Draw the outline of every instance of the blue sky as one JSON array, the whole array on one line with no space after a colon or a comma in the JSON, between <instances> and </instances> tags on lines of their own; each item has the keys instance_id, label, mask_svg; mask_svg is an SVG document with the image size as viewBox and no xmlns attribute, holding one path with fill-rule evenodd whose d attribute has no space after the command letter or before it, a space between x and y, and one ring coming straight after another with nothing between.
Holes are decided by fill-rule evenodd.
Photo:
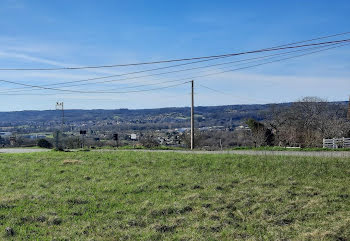
<instances>
[{"instance_id":1,"label":"blue sky","mask_svg":"<svg viewBox=\"0 0 350 241\"><path fill-rule=\"evenodd\" d=\"M350 31L348 26L350 21L350 1L345 1L218 1L49 1L0 0L0 68L20 67L25 68L37 68L114 64L230 53L258 49L337 33ZM195 78L196 105L211 105L268 103L293 101L304 96L317 96L330 100L347 100L350 93L350 46L259 67L200 78ZM53 109L56 101L64 101L67 108L76 109L152 108L171 106L186 106L190 105L189 84L183 86L150 92L123 94L64 94L53 91L33 91L28 89L23 93L31 95L0 95L0 111ZM0 79L42 85L129 72L151 68L146 66L142 67L70 71L0 71ZM206 70L164 75L160 77L146 77L123 82L77 87L71 88L85 91L129 88L133 85L158 82L204 74L216 69ZM0 92L4 93L8 90L21 87L12 84L0 83ZM226 93L221 94L202 87L201 84ZM336 39L350 38L349 34Z\"/></svg>"}]
</instances>

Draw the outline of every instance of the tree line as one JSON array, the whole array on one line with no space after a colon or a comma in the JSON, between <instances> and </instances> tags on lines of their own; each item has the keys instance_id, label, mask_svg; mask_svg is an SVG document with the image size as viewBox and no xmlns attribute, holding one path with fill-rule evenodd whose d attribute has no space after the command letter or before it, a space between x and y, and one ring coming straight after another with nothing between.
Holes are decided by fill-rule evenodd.
<instances>
[{"instance_id":1,"label":"tree line","mask_svg":"<svg viewBox=\"0 0 350 241\"><path fill-rule=\"evenodd\" d=\"M347 106L343 104L335 102L327 102L326 100L316 97L305 97L287 106L281 107L276 105L271 107L269 117L265 121L261 122L251 119L246 122L251 129L253 141L257 146L268 146L272 145L279 146L318 147L321 147L323 138L331 138L350 137L350 122L347 118Z\"/></svg>"}]
</instances>

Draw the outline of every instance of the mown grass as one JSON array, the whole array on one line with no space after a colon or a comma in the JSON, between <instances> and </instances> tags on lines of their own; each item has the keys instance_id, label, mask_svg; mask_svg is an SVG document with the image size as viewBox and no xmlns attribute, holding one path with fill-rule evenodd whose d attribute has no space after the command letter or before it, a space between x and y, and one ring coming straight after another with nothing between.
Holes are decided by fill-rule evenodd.
<instances>
[{"instance_id":1,"label":"mown grass","mask_svg":"<svg viewBox=\"0 0 350 241\"><path fill-rule=\"evenodd\" d=\"M116 147L109 146L105 146L94 148L96 149L100 149L123 150L186 150L188 148L170 146L166 146L162 145L156 146L150 148L144 147L146 146L137 145L131 146L133 145L126 145L122 146Z\"/></svg>"},{"instance_id":2,"label":"mown grass","mask_svg":"<svg viewBox=\"0 0 350 241\"><path fill-rule=\"evenodd\" d=\"M317 147L299 148L292 148L276 146L265 146L255 147L243 146L237 147L239 146L235 147L227 148L222 149L226 151L229 150L242 150L263 151L316 151L314 152L324 151L330 152L337 151L350 151L350 148L340 148L336 149L326 148ZM149 150L189 150L188 148L184 147L162 146L164 145L157 146L150 148L149 148L142 146L136 146L127 145L125 146L121 146L117 148L115 147L108 146L98 147L94 149L102 149L123 150L136 150L140 149ZM197 148L197 150L205 150L205 148ZM218 148L211 149L214 150L220 150L220 148L216 147Z\"/></svg>"},{"instance_id":3,"label":"mown grass","mask_svg":"<svg viewBox=\"0 0 350 241\"><path fill-rule=\"evenodd\" d=\"M248 240L350 240L350 159L297 157L181 154L177 153L123 152L86 152L62 153L58 152L23 154L0 154L0 240Z\"/></svg>"},{"instance_id":4,"label":"mown grass","mask_svg":"<svg viewBox=\"0 0 350 241\"><path fill-rule=\"evenodd\" d=\"M229 149L232 150L247 150L266 151L318 151L330 151L328 152L337 151L350 151L350 148L340 148L336 149L326 148L317 147L295 148L291 148L276 146L262 146L260 147L234 147Z\"/></svg>"}]
</instances>

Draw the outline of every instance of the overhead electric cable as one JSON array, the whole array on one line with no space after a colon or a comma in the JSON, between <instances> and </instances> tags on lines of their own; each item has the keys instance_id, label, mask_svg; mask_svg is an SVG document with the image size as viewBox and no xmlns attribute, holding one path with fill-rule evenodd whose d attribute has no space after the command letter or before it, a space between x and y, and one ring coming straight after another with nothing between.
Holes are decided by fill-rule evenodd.
<instances>
[{"instance_id":1,"label":"overhead electric cable","mask_svg":"<svg viewBox=\"0 0 350 241\"><path fill-rule=\"evenodd\" d=\"M201 84L199 86L203 87L210 90L214 92L220 93L226 95L230 95L230 94L223 92L219 90L214 89Z\"/></svg>"},{"instance_id":2,"label":"overhead electric cable","mask_svg":"<svg viewBox=\"0 0 350 241\"><path fill-rule=\"evenodd\" d=\"M230 97L244 99L254 101L258 103L259 102L260 102L262 101L258 99L245 96L241 96L233 95L229 93L224 92L216 89L214 89L210 87L200 84L199 86L207 89L213 91L211 92L215 92L223 95L230 96ZM201 95L201 93L198 94ZM266 102L266 100L263 101Z\"/></svg>"},{"instance_id":3,"label":"overhead electric cable","mask_svg":"<svg viewBox=\"0 0 350 241\"><path fill-rule=\"evenodd\" d=\"M80 80L65 82L61 82L53 84L43 86L51 86L64 85L70 83L75 83L89 81L101 79L116 77L124 76L134 74L145 72L152 71L169 68L177 67L179 66L192 64L202 62L210 61L218 59L221 59L220 57L218 58L206 59L204 60L196 61L174 65L156 68L146 70L130 72L128 73L113 75L104 76L92 78ZM294 45L307 42L311 42L317 40L328 38L349 34L350 32L342 32L344 33L340 33L331 35L323 36L311 39L295 42L277 46L270 48L275 48ZM25 88L12 88L12 90L17 89L27 89ZM226 58L227 57L222 57L222 58ZM231 56L226 56L229 57Z\"/></svg>"},{"instance_id":4,"label":"overhead electric cable","mask_svg":"<svg viewBox=\"0 0 350 241\"><path fill-rule=\"evenodd\" d=\"M139 92L155 90L165 88L171 88L169 87L180 85L188 82L188 81L183 83L169 86L162 87L151 89L144 90L124 91L110 91L114 89L112 89L109 91L82 91L74 90L58 89L46 87L25 84L12 81L4 80L0 80L0 82L10 83L18 85L29 86L35 88L43 89L48 90L53 90L65 92L78 93L110 93L128 93ZM344 44L340 46L336 46L312 52L286 58L279 59L267 62L249 66L233 69L228 70L215 73L208 74L196 76L194 77L185 78L177 80L173 80L172 82L180 81L202 77L204 77L221 74L223 73L236 71L250 68L268 64L270 63L279 62L286 60L316 53L331 49L338 48L346 45L348 44Z\"/></svg>"},{"instance_id":5,"label":"overhead electric cable","mask_svg":"<svg viewBox=\"0 0 350 241\"><path fill-rule=\"evenodd\" d=\"M135 90L123 92L113 91L114 92L106 91L87 91L69 90L59 89L44 87L39 87L39 86L23 84L11 81L4 80L0 80L0 82L5 82L20 85L31 86L35 88L43 89L48 90L52 90L65 92L76 93L94 93L98 94L99 93L103 94L114 93L126 93L143 92L157 90L169 88L181 85L187 83L189 81L178 84L170 85L162 87L150 89L139 90Z\"/></svg>"},{"instance_id":6,"label":"overhead electric cable","mask_svg":"<svg viewBox=\"0 0 350 241\"><path fill-rule=\"evenodd\" d=\"M230 64L234 63L245 62L249 61L251 62L256 62L256 60L257 60L269 58L275 56L285 55L293 53L300 52L310 51L310 50L326 48L330 46L340 45L342 45L337 43L335 44L331 44L324 46L318 46L310 48L291 51L263 56L258 57L239 60L221 63L203 66L185 69L176 70L172 71L164 72L153 74L138 76L121 79L96 82L89 83L79 84L64 86L62 87L70 87L87 85L94 84L106 83L123 81L133 79L156 76L161 75L186 71L212 67L217 66ZM13 93L14 92L22 92L22 91L27 89L28 88L32 88L34 87L29 86L25 87L19 88L13 88L9 90L4 90L0 93L3 93L5 91ZM146 84L144 85L125 87L124 89L146 86L148 85ZM59 84L50 84L48 85L40 85L40 87L55 86ZM78 81L76 82L81 82L85 80L80 80L82 81ZM149 85L156 85L154 84L147 84ZM255 60L255 61L250 61L251 60ZM161 82L160 83L156 83L156 84L160 84ZM35 87L34 88L38 88L39 87ZM168 81L164 82L165 83ZM70 82L65 82L68 83ZM138 83L140 82L135 82Z\"/></svg>"},{"instance_id":7,"label":"overhead electric cable","mask_svg":"<svg viewBox=\"0 0 350 241\"><path fill-rule=\"evenodd\" d=\"M84 84L63 86L66 87L71 87L84 85L105 83L116 82L118 82L132 79L136 79L155 76L168 74L199 69L206 68L223 65L242 62L259 59L268 58L268 57L281 55L293 53L297 52L308 51L314 49L320 48L324 48L330 46L339 44L337 43L335 44L331 44L324 46L319 46L311 48L305 49L301 49L299 50L280 53L269 55L252 58L240 60L231 61L222 63L208 65L184 69L176 70L165 72L158 73L139 76L124 78L123 79L109 80L93 82L86 83ZM49 86L53 86L58 84L53 84ZM85 81L78 81L81 82L87 82Z\"/></svg>"},{"instance_id":8,"label":"overhead electric cable","mask_svg":"<svg viewBox=\"0 0 350 241\"><path fill-rule=\"evenodd\" d=\"M350 39L345 39L341 40L331 41L325 42L315 43L300 45L269 48L243 52L224 54L218 55L206 56L186 58L174 59L155 61L124 64L107 65L93 66L70 67L52 68L0 68L0 71L37 71L60 70L68 70L89 69L107 68L116 67L136 66L143 65L158 64L165 63L178 62L195 60L204 59L219 58L223 57L236 56L248 54L275 51L294 48L299 48L304 47L321 45L335 43L340 43L349 41Z\"/></svg>"},{"instance_id":9,"label":"overhead electric cable","mask_svg":"<svg viewBox=\"0 0 350 241\"><path fill-rule=\"evenodd\" d=\"M99 82L81 84L79 85L75 85L63 86L66 87L72 87L85 85L92 84L108 83L113 82L126 80L140 78L155 76L167 74L172 73L176 73L185 71L201 69L205 69L218 66L226 65L239 62L241 63L237 65L247 64L246 61L251 60L255 60L247 62L249 63L261 61L261 59L271 59L276 58L276 56L284 55L299 52L305 52L306 50L307 49L301 49L303 50L292 51L284 53L280 53L271 55L263 56L255 58L248 59L228 62L215 64L204 66L196 67L192 68L173 71L149 75L139 76L132 78L116 80L111 80ZM156 85L164 83L175 82L171 80L169 81L165 81L147 84L138 85L134 86L122 87L122 89L126 89L135 88L153 85ZM334 45L329 45L320 47L316 47L308 49L307 50L308 51L316 49L324 48L326 50L325 48L331 46L338 45L340 44L332 44ZM132 82L135 83L141 83L139 82Z\"/></svg>"}]
</instances>

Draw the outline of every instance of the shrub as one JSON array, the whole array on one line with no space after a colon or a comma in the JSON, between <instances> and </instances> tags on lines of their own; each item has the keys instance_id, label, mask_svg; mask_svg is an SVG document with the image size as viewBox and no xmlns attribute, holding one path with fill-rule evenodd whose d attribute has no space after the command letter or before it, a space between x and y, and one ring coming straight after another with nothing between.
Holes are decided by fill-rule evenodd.
<instances>
[{"instance_id":1,"label":"shrub","mask_svg":"<svg viewBox=\"0 0 350 241\"><path fill-rule=\"evenodd\" d=\"M159 145L158 141L151 136L148 135L143 137L140 140L140 144L145 147L147 148L151 148L158 147Z\"/></svg>"},{"instance_id":2,"label":"shrub","mask_svg":"<svg viewBox=\"0 0 350 241\"><path fill-rule=\"evenodd\" d=\"M39 139L37 145L42 148L52 148L52 145L48 140L44 139Z\"/></svg>"}]
</instances>

